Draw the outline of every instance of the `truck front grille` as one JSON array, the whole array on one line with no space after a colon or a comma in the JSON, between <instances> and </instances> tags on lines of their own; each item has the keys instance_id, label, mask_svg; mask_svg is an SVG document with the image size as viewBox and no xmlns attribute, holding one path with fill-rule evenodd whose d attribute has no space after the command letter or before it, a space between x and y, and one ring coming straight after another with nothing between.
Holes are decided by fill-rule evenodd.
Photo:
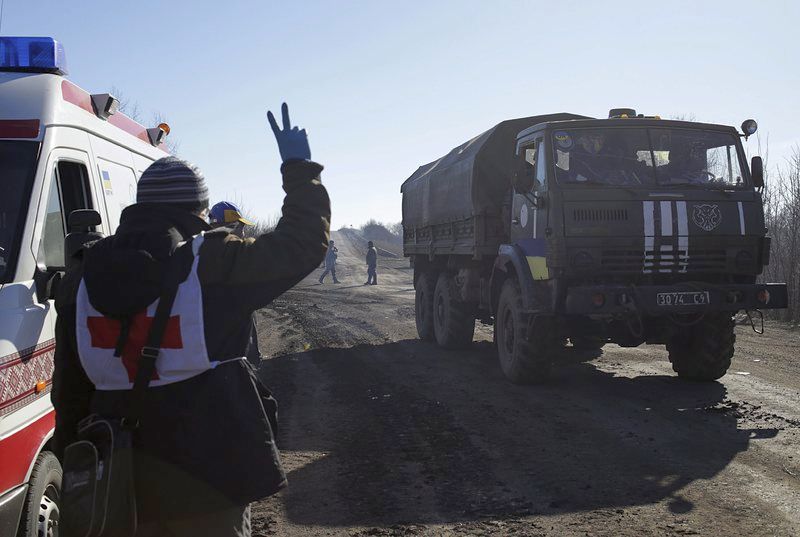
<instances>
[{"instance_id":1,"label":"truck front grille","mask_svg":"<svg viewBox=\"0 0 800 537\"><path fill-rule=\"evenodd\" d=\"M602 251L600 263L602 271L614 273L632 273L689 272L725 272L727 264L726 252L722 250L688 250L681 250L662 245L661 250L606 250Z\"/></svg>"}]
</instances>

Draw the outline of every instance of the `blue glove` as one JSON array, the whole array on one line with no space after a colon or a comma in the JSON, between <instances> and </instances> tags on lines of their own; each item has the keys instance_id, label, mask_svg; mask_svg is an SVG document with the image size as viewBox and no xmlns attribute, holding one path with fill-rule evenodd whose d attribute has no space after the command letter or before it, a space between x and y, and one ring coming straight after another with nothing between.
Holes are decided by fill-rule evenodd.
<instances>
[{"instance_id":1,"label":"blue glove","mask_svg":"<svg viewBox=\"0 0 800 537\"><path fill-rule=\"evenodd\" d=\"M279 149L280 154L283 162L294 160L310 160L311 156L306 130L296 127L291 127L287 104L283 103L282 108L283 130L279 128L274 116L270 110L268 113L268 119L274 133Z\"/></svg>"}]
</instances>

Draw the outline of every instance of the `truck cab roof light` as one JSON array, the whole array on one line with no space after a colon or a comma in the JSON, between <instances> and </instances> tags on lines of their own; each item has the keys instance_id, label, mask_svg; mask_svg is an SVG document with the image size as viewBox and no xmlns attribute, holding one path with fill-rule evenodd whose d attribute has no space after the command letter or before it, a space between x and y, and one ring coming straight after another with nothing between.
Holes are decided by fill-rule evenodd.
<instances>
[{"instance_id":1,"label":"truck cab roof light","mask_svg":"<svg viewBox=\"0 0 800 537\"><path fill-rule=\"evenodd\" d=\"M15 37L5 36L0 38L0 71L47 73L66 75L67 71L66 58L62 44L51 37Z\"/></svg>"},{"instance_id":2,"label":"truck cab roof light","mask_svg":"<svg viewBox=\"0 0 800 537\"><path fill-rule=\"evenodd\" d=\"M109 94L105 93L106 94L92 94L91 97L92 104L96 115L102 119L106 119L117 112L119 107L119 102L116 98Z\"/></svg>"},{"instance_id":3,"label":"truck cab roof light","mask_svg":"<svg viewBox=\"0 0 800 537\"><path fill-rule=\"evenodd\" d=\"M617 118L621 119L626 118L636 117L636 112L634 109L626 108L618 108L609 110L608 119Z\"/></svg>"}]
</instances>

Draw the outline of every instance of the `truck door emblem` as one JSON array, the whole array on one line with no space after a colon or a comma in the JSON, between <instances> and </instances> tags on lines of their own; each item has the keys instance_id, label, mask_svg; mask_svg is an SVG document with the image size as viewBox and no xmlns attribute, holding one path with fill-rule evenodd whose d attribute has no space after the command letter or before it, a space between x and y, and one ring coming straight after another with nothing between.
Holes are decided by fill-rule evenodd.
<instances>
[{"instance_id":1,"label":"truck door emblem","mask_svg":"<svg viewBox=\"0 0 800 537\"><path fill-rule=\"evenodd\" d=\"M701 204L694 206L692 216L693 221L697 226L706 231L709 232L716 228L721 223L722 215L718 205L714 204Z\"/></svg>"},{"instance_id":2,"label":"truck door emblem","mask_svg":"<svg viewBox=\"0 0 800 537\"><path fill-rule=\"evenodd\" d=\"M528 209L527 205L522 205L520 212L520 224L523 228L527 227L528 219L529 215L528 213Z\"/></svg>"}]
</instances>

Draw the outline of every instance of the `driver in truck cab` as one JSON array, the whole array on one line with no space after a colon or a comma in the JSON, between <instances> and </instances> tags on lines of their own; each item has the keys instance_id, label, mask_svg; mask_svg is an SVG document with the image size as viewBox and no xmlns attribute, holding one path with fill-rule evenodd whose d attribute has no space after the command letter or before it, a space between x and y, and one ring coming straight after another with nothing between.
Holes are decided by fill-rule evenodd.
<instances>
[{"instance_id":1,"label":"driver in truck cab","mask_svg":"<svg viewBox=\"0 0 800 537\"><path fill-rule=\"evenodd\" d=\"M577 142L569 147L569 180L580 183L584 182L605 184L628 185L636 185L641 183L639 176L642 170L643 163L637 159L637 155L611 132L588 131L577 135ZM568 140L570 135L563 132Z\"/></svg>"},{"instance_id":2,"label":"driver in truck cab","mask_svg":"<svg viewBox=\"0 0 800 537\"><path fill-rule=\"evenodd\" d=\"M136 203L124 209L117 233L84 247L81 263L66 274L57 299L57 348L52 399L57 412L56 441L58 451L75 440L78 422L91 414L112 418L125 417L144 343L164 281L167 261L180 260L182 275L151 380L133 433L137 514L140 536L250 536L250 503L280 491L287 483L274 439L275 416L269 410L244 359L251 333L251 316L314 270L324 257L329 237L330 201L319 177L323 167L312 160L305 130L291 129L287 106L283 105L283 130L269 114L283 162L281 168L285 197L282 217L274 231L246 240L223 228L214 231L205 220L210 195L200 170L172 156L155 161L143 174L137 186Z\"/></svg>"},{"instance_id":3,"label":"driver in truck cab","mask_svg":"<svg viewBox=\"0 0 800 537\"><path fill-rule=\"evenodd\" d=\"M685 142L676 144L669 150L669 160L666 165L657 169L660 178L664 178L667 182L696 184L701 185L707 184L711 178L706 170L706 165L704 152L702 148L692 144Z\"/></svg>"}]
</instances>

